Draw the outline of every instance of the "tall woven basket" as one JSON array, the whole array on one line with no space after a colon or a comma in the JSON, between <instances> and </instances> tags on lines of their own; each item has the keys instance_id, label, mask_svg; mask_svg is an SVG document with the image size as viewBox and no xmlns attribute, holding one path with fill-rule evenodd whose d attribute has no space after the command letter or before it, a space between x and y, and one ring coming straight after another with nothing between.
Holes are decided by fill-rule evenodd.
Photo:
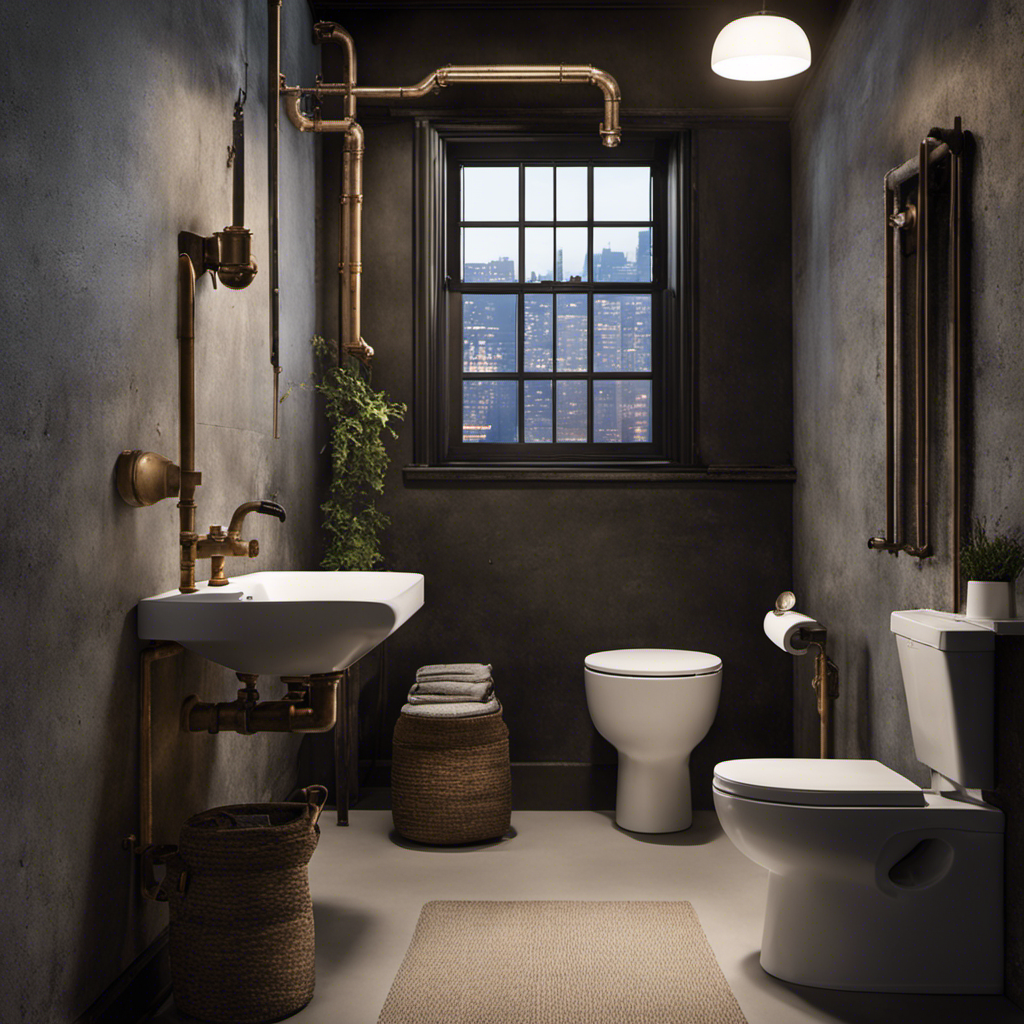
<instances>
[{"instance_id":1,"label":"tall woven basket","mask_svg":"<svg viewBox=\"0 0 1024 1024\"><path fill-rule=\"evenodd\" d=\"M227 1024L260 1024L283 1019L305 1006L312 997L315 982L313 914L306 868L320 837L317 822L327 791L316 785L304 791L308 803L276 803L233 805L211 809L189 818L182 827L177 855L169 861L165 881L170 912L170 958L174 1000L179 1011L202 1020Z\"/></svg>"},{"instance_id":2,"label":"tall woven basket","mask_svg":"<svg viewBox=\"0 0 1024 1024\"><path fill-rule=\"evenodd\" d=\"M497 838L508 832L511 822L511 789L508 732L500 710L491 714L458 718L424 718L400 713L394 732L392 763L392 804L395 829L401 835L414 841L442 846Z\"/></svg>"}]
</instances>

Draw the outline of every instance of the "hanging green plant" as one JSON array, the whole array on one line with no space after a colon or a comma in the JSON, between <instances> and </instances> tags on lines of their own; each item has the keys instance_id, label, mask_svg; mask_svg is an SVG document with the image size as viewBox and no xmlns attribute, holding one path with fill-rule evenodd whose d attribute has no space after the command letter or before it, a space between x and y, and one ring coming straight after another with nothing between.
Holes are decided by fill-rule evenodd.
<instances>
[{"instance_id":1,"label":"hanging green plant","mask_svg":"<svg viewBox=\"0 0 1024 1024\"><path fill-rule=\"evenodd\" d=\"M315 390L324 398L329 434L332 474L327 498L321 506L326 540L323 568L335 570L370 570L381 564L380 535L390 520L374 506L374 495L382 492L389 459L384 444L384 432L397 437L393 424L405 417L406 405L389 401L386 393L372 389L368 374L353 359L338 367L334 344L314 335L312 341L317 367L314 380Z\"/></svg>"}]
</instances>

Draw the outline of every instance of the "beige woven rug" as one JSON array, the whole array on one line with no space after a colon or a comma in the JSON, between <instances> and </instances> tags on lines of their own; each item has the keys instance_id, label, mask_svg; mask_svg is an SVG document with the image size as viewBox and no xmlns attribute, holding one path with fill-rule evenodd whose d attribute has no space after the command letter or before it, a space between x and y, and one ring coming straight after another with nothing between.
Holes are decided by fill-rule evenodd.
<instances>
[{"instance_id":1,"label":"beige woven rug","mask_svg":"<svg viewBox=\"0 0 1024 1024\"><path fill-rule=\"evenodd\" d=\"M436 901L425 904L408 950L383 1007L377 1024L747 1024L715 958L693 909L688 902L604 901Z\"/></svg>"}]
</instances>

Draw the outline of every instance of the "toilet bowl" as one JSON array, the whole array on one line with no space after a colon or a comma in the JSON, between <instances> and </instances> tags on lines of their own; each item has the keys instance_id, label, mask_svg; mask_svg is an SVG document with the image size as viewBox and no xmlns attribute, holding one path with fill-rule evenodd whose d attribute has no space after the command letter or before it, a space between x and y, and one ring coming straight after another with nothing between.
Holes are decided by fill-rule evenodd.
<instances>
[{"instance_id":1,"label":"toilet bowl","mask_svg":"<svg viewBox=\"0 0 1024 1024\"><path fill-rule=\"evenodd\" d=\"M692 812L689 760L693 749L708 732L717 711L721 687L722 661L714 655L691 651L663 649L632 649L598 652L585 658L585 683L588 707L596 730L619 751L615 823L626 830L644 833L674 832L690 827Z\"/></svg>"},{"instance_id":2,"label":"toilet bowl","mask_svg":"<svg viewBox=\"0 0 1024 1024\"><path fill-rule=\"evenodd\" d=\"M715 767L713 799L724 831L743 854L770 872L760 962L769 974L789 982L832 989L945 993L994 993L1002 990L1002 885L1003 813L994 807L924 790L873 760L755 759L723 762Z\"/></svg>"},{"instance_id":3,"label":"toilet bowl","mask_svg":"<svg viewBox=\"0 0 1024 1024\"><path fill-rule=\"evenodd\" d=\"M952 993L994 993L1003 990L1003 812L983 801L980 790L993 788L994 628L949 613L917 610L892 613L915 753L932 770L933 790L925 790L876 760L767 758L725 761L715 767L712 795L723 829L740 851L768 871L768 891L760 960L767 973L796 984L858 991Z\"/></svg>"}]
</instances>

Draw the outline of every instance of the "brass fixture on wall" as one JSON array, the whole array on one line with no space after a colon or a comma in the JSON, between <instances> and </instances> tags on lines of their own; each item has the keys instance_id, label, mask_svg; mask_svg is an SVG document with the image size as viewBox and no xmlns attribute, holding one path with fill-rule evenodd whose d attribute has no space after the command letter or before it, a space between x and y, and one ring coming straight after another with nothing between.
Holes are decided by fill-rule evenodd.
<instances>
[{"instance_id":1,"label":"brass fixture on wall","mask_svg":"<svg viewBox=\"0 0 1024 1024\"><path fill-rule=\"evenodd\" d=\"M362 217L364 136L355 114L357 97L400 100L420 98L449 85L464 83L531 83L554 84L579 83L597 86L604 96L604 118L599 129L602 143L610 148L619 144L621 133L619 122L620 91L616 80L609 73L589 65L490 65L448 66L434 70L416 85L397 87L356 86L356 52L351 35L335 22L318 22L314 27L315 43L333 42L343 47L347 59L344 83L318 83L312 88L288 86L280 68L280 21L282 0L268 0L269 14L270 179L272 327L272 362L277 358L277 134L279 98L284 98L287 117L300 132L344 132L340 189L339 288L339 358L350 354L368 364L374 352L361 336ZM318 110L323 99L330 96L344 97L344 118L322 119ZM302 98L309 96L317 106L312 118L302 112Z\"/></svg>"},{"instance_id":2,"label":"brass fixture on wall","mask_svg":"<svg viewBox=\"0 0 1024 1024\"><path fill-rule=\"evenodd\" d=\"M960 564L963 504L961 473L961 449L963 325L963 167L971 134L962 130L961 118L956 116L953 129L932 128L921 142L917 156L885 174L885 318L886 534L868 539L869 548L925 558L934 554L930 525L932 414L930 395L932 348L938 319L932 277L935 255L930 240L933 218L930 190L936 167L948 163L948 275L945 319L948 330L950 391L950 473L952 590L952 611L960 611ZM913 482L915 528L912 540L904 534L904 442L910 429L904 425L903 393L906 362L913 366L909 386L913 393ZM914 341L912 362L904 359L897 259L907 249L915 254L913 327ZM916 176L917 187L907 186Z\"/></svg>"},{"instance_id":3,"label":"brass fixture on wall","mask_svg":"<svg viewBox=\"0 0 1024 1024\"><path fill-rule=\"evenodd\" d=\"M257 557L259 543L240 540L241 519L252 510L285 518L284 508L272 502L246 502L235 511L231 528L225 535L221 527L213 527L201 538L196 532L195 490L201 483L201 474L195 467L195 280L208 270L215 289L219 280L227 287L237 291L250 285L258 270L251 253L251 232L239 222L244 215L244 90L240 90L234 109L231 158L234 162L232 215L234 223L206 237L186 230L178 234L177 289L177 331L179 350L179 465L158 454L135 449L123 451L118 457L115 470L116 485L123 500L135 507L148 506L169 497L178 497L180 562L179 588L183 594L196 592L195 565L197 558L211 558L213 570L210 586L225 586L224 561L227 556Z\"/></svg>"}]
</instances>

